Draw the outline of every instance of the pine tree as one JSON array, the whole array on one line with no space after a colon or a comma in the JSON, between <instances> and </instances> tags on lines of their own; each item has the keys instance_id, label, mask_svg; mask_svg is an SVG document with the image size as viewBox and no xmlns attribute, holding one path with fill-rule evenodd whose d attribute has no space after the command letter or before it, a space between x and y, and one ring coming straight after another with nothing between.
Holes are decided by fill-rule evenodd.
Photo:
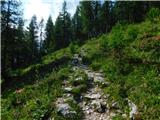
<instances>
[{"instance_id":1,"label":"pine tree","mask_svg":"<svg viewBox=\"0 0 160 120\"><path fill-rule=\"evenodd\" d=\"M111 16L112 5L111 7L112 3L111 1L105 1L102 6L100 12L100 26L103 33L104 33L108 32L111 28L112 24L111 26L112 22L111 24L111 20L112 14Z\"/></svg>"},{"instance_id":2,"label":"pine tree","mask_svg":"<svg viewBox=\"0 0 160 120\"><path fill-rule=\"evenodd\" d=\"M31 55L31 59L33 60L34 58L35 60L38 54L38 28L37 21L37 17L34 15L31 19L31 21L29 25L29 29L28 27L29 31L29 39L30 45Z\"/></svg>"},{"instance_id":3,"label":"pine tree","mask_svg":"<svg viewBox=\"0 0 160 120\"><path fill-rule=\"evenodd\" d=\"M89 38L93 36L94 34L93 30L94 22L93 23L94 19L94 16L91 1L81 1L80 4L81 9L80 14L81 12L82 19L83 31L85 35L86 33L87 38Z\"/></svg>"},{"instance_id":4,"label":"pine tree","mask_svg":"<svg viewBox=\"0 0 160 120\"><path fill-rule=\"evenodd\" d=\"M1 2L1 36L2 34L1 38L2 42L1 41L2 58L1 57L2 63L2 76L7 76L7 71L12 68L14 61L14 56L13 52L15 49L15 41L16 37L15 35L16 27L18 23L18 20L22 17L21 14L21 9L18 7L22 4L21 3L15 0L4 0L2 1Z\"/></svg>"},{"instance_id":5,"label":"pine tree","mask_svg":"<svg viewBox=\"0 0 160 120\"><path fill-rule=\"evenodd\" d=\"M101 2L99 1L92 1L92 5L93 15L94 16L93 19L94 17L93 22L93 32L94 36L96 36L101 33L100 19L100 14L101 6Z\"/></svg>"},{"instance_id":6,"label":"pine tree","mask_svg":"<svg viewBox=\"0 0 160 120\"><path fill-rule=\"evenodd\" d=\"M45 39L43 45L44 50L48 52L51 51L55 50L55 37L54 33L55 35L54 30L54 26L52 21L52 17L50 15L49 17L46 24L45 33L46 38Z\"/></svg>"},{"instance_id":7,"label":"pine tree","mask_svg":"<svg viewBox=\"0 0 160 120\"><path fill-rule=\"evenodd\" d=\"M80 13L80 8L81 7L77 6L76 11L72 19L72 30L73 34L72 32L73 37L73 41L83 42L81 41L84 39L83 35L84 37L82 30L82 19Z\"/></svg>"},{"instance_id":8,"label":"pine tree","mask_svg":"<svg viewBox=\"0 0 160 120\"><path fill-rule=\"evenodd\" d=\"M43 40L44 35L43 31L44 23L44 19L42 18L39 24L40 36L39 34L40 39L40 43L39 46L40 50L40 54L41 54L43 50L42 51L43 47L43 42L44 38Z\"/></svg>"},{"instance_id":9,"label":"pine tree","mask_svg":"<svg viewBox=\"0 0 160 120\"><path fill-rule=\"evenodd\" d=\"M55 34L56 49L64 48L64 47L68 46L72 38L72 33L71 24L71 20L70 15L67 11L66 5L67 5L65 1L64 0L62 11L58 16L56 20L55 27L55 32L56 36Z\"/></svg>"},{"instance_id":10,"label":"pine tree","mask_svg":"<svg viewBox=\"0 0 160 120\"><path fill-rule=\"evenodd\" d=\"M115 4L113 8L114 14L115 17L117 22L131 23L140 22L141 22L143 19L144 21L145 15L147 12L147 4L150 2L136 1L118 1L116 2L115 3Z\"/></svg>"}]
</instances>

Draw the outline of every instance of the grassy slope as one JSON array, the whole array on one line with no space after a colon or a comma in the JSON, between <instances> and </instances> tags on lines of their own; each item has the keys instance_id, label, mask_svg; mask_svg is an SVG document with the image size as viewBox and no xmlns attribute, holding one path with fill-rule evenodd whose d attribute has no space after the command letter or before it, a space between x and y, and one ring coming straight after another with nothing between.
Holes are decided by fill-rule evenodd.
<instances>
[{"instance_id":1,"label":"grassy slope","mask_svg":"<svg viewBox=\"0 0 160 120\"><path fill-rule=\"evenodd\" d=\"M111 94L110 101L118 100L121 107L124 111L128 113L128 107L125 102L123 98L129 97L138 107L141 114L142 119L156 120L160 119L160 108L159 104L160 98L160 21L155 23L151 23L150 21L146 21L142 23L135 25L116 25L108 35L103 35L98 39L90 41L82 47L87 53L84 61L87 61L94 70L102 69L106 76L106 81L109 81L111 83L109 87L104 88L104 92L107 93Z\"/></svg>"},{"instance_id":2,"label":"grassy slope","mask_svg":"<svg viewBox=\"0 0 160 120\"><path fill-rule=\"evenodd\" d=\"M138 107L140 112L143 119L155 120L160 118L160 109L159 105L160 97L160 77L159 73L160 63L160 22L154 23L149 22L151 21L147 21L140 24L134 25L116 25L111 32L107 35L102 35L101 37L89 40L89 41L77 50L83 49L84 55L84 62L88 63L92 69L97 70L102 69L106 76L106 81L110 81L110 86L103 89L106 94L110 94L109 102L110 102L115 100L119 102L120 106L125 112L129 111L124 100L127 97L131 99ZM23 80L28 81L35 81L28 84L23 84L18 85L18 79L16 84L15 89L8 90L3 94L2 99L2 119L8 120L17 119L38 119L50 116L52 110L52 115L59 119L63 119L55 113L54 107L53 103L57 97L62 95L62 90L61 86L63 78L67 77L70 71L68 66L62 65L57 71L53 71L51 65L55 62L64 57L64 53L69 58L71 58L73 50L75 50L74 46L72 46L71 50L68 48L61 50L46 56L43 58L41 64L32 65L25 69L14 72L12 76L16 76L17 72L18 72ZM19 93L14 92L17 88L23 91Z\"/></svg>"},{"instance_id":3,"label":"grassy slope","mask_svg":"<svg viewBox=\"0 0 160 120\"><path fill-rule=\"evenodd\" d=\"M50 54L43 57L41 62L40 63L34 64L25 68L26 69L18 69L11 72L13 73L10 73L10 78L8 78L7 84L6 86L4 82L2 82L2 93L6 91L8 92L8 90L13 92L14 91L19 88L21 88L25 86L26 85L34 84L37 80L38 79L44 79L42 78L46 76L46 74L52 73L50 72L54 71L60 67L64 64L68 64L67 63L71 58L71 53L69 49L70 48L65 48ZM12 79L12 81L9 80Z\"/></svg>"},{"instance_id":4,"label":"grassy slope","mask_svg":"<svg viewBox=\"0 0 160 120\"><path fill-rule=\"evenodd\" d=\"M62 95L62 91L61 86L62 82L61 77L62 79L65 73L65 76L69 75L68 74L68 70L64 70L67 72L63 72L63 74L59 71L59 67L61 67L61 72L65 68L67 63L67 59L70 59L71 56L69 48L65 48L56 52L43 57L42 62L39 64L35 64L28 67L24 69L14 71L12 74L13 79L13 83L10 83L10 85L8 89L7 89L3 92L1 101L2 103L2 119L6 120L21 119L39 119L45 117L47 117L54 108L54 104L53 103L56 99L58 97ZM57 69L57 70L53 69L53 65L58 68ZM62 57L66 59L63 61Z\"/></svg>"}]
</instances>

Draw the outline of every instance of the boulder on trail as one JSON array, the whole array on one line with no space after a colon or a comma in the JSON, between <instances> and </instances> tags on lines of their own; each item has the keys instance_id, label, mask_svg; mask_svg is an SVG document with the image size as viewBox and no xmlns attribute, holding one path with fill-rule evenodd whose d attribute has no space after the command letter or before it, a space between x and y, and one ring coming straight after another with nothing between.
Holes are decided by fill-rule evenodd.
<instances>
[{"instance_id":1,"label":"boulder on trail","mask_svg":"<svg viewBox=\"0 0 160 120\"><path fill-rule=\"evenodd\" d=\"M106 102L105 102L100 99L98 100L93 100L91 104L94 108L95 110L96 111L100 113L104 113L106 110Z\"/></svg>"},{"instance_id":2,"label":"boulder on trail","mask_svg":"<svg viewBox=\"0 0 160 120\"><path fill-rule=\"evenodd\" d=\"M88 94L84 96L85 98L90 99L98 99L102 96L98 93L96 94Z\"/></svg>"},{"instance_id":3,"label":"boulder on trail","mask_svg":"<svg viewBox=\"0 0 160 120\"><path fill-rule=\"evenodd\" d=\"M111 107L114 109L119 109L120 108L118 102L113 102Z\"/></svg>"},{"instance_id":4,"label":"boulder on trail","mask_svg":"<svg viewBox=\"0 0 160 120\"><path fill-rule=\"evenodd\" d=\"M66 87L65 89L64 87L64 92L66 92L70 93L72 90L72 88L70 87Z\"/></svg>"},{"instance_id":5,"label":"boulder on trail","mask_svg":"<svg viewBox=\"0 0 160 120\"><path fill-rule=\"evenodd\" d=\"M65 117L74 117L72 116L76 115L76 111L71 110L71 108L68 103L59 103L61 104L57 104L57 112Z\"/></svg>"}]
</instances>

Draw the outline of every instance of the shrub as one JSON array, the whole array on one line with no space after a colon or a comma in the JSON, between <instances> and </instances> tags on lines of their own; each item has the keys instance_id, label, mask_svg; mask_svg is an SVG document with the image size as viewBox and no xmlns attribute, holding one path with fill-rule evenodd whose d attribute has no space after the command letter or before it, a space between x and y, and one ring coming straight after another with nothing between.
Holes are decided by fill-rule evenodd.
<instances>
[{"instance_id":1,"label":"shrub","mask_svg":"<svg viewBox=\"0 0 160 120\"><path fill-rule=\"evenodd\" d=\"M132 42L133 41L137 38L138 32L138 30L136 26L129 26L127 32L127 38L126 38L128 42Z\"/></svg>"},{"instance_id":2,"label":"shrub","mask_svg":"<svg viewBox=\"0 0 160 120\"><path fill-rule=\"evenodd\" d=\"M70 71L69 68L65 68L61 69L58 73L58 78L59 80L63 80L68 78L68 75Z\"/></svg>"},{"instance_id":3,"label":"shrub","mask_svg":"<svg viewBox=\"0 0 160 120\"><path fill-rule=\"evenodd\" d=\"M72 89L71 93L75 95L79 95L83 92L86 92L87 88L87 86L85 85L81 85L79 86L78 86Z\"/></svg>"},{"instance_id":4,"label":"shrub","mask_svg":"<svg viewBox=\"0 0 160 120\"><path fill-rule=\"evenodd\" d=\"M78 46L77 42L71 42L69 46L71 54L73 54L77 52Z\"/></svg>"},{"instance_id":5,"label":"shrub","mask_svg":"<svg viewBox=\"0 0 160 120\"><path fill-rule=\"evenodd\" d=\"M108 38L106 36L102 36L100 39L100 43L101 49L103 52L107 52L109 49L108 42Z\"/></svg>"},{"instance_id":6,"label":"shrub","mask_svg":"<svg viewBox=\"0 0 160 120\"><path fill-rule=\"evenodd\" d=\"M99 70L101 66L101 63L97 61L93 61L95 62L92 62L91 67L93 70Z\"/></svg>"},{"instance_id":7,"label":"shrub","mask_svg":"<svg viewBox=\"0 0 160 120\"><path fill-rule=\"evenodd\" d=\"M152 21L152 22L156 22L159 18L160 20L160 9L158 8L151 8L147 15L148 19Z\"/></svg>"},{"instance_id":8,"label":"shrub","mask_svg":"<svg viewBox=\"0 0 160 120\"><path fill-rule=\"evenodd\" d=\"M112 29L112 30L108 37L108 44L111 49L114 48L115 49L119 49L123 48L125 44L124 41L124 27L122 25L118 24Z\"/></svg>"}]
</instances>

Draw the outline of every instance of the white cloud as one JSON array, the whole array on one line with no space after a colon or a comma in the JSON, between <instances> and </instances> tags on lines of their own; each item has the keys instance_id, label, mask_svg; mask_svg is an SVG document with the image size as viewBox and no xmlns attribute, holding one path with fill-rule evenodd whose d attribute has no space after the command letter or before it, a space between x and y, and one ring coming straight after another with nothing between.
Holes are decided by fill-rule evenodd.
<instances>
[{"instance_id":1,"label":"white cloud","mask_svg":"<svg viewBox=\"0 0 160 120\"><path fill-rule=\"evenodd\" d=\"M35 14L37 17L37 18L39 22L42 17L43 17L46 23L47 18L48 20L49 15L51 15L54 23L58 15L62 8L62 5L64 0L22 0L22 1L24 8L24 18L29 21L27 23L30 21L31 17ZM75 12L76 8L77 4L78 6L79 0L66 0L67 4L67 8L69 13L70 13L72 17Z\"/></svg>"},{"instance_id":2,"label":"white cloud","mask_svg":"<svg viewBox=\"0 0 160 120\"><path fill-rule=\"evenodd\" d=\"M43 18L47 18L49 16L50 10L50 5L48 4L43 4L41 0L29 0L27 1L29 2L25 3L24 8L24 18L28 20L30 20L33 15L35 14L37 17L39 21L43 16Z\"/></svg>"}]
</instances>

